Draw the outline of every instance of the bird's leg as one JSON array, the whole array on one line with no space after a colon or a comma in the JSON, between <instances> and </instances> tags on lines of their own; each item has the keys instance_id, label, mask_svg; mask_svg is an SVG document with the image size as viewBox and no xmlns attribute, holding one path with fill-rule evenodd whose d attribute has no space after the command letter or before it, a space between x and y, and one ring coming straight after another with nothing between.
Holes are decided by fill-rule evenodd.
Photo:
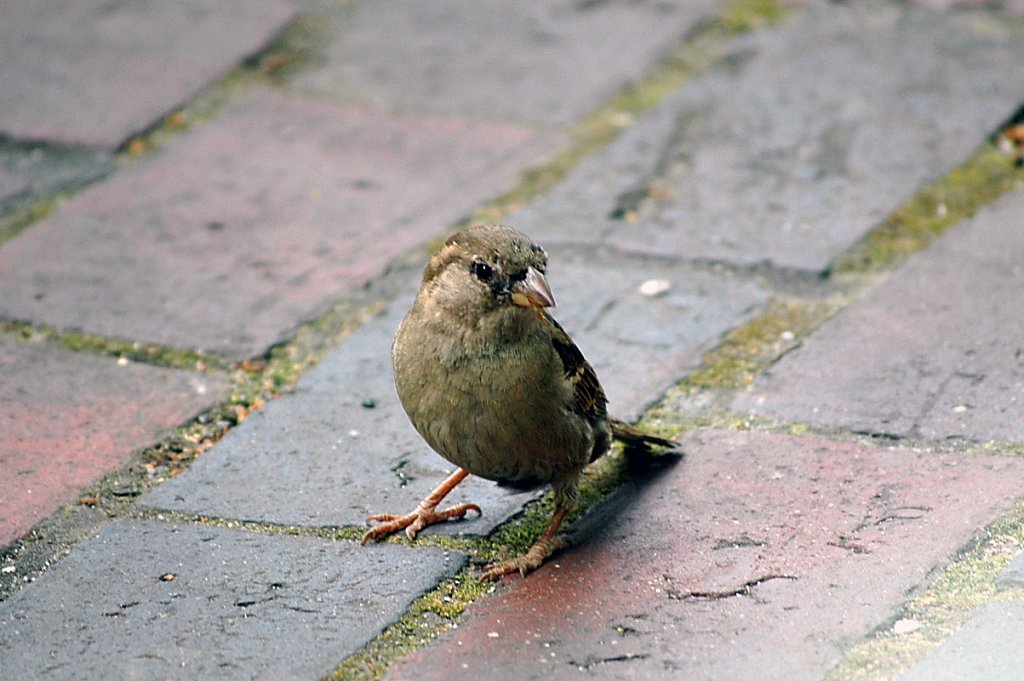
<instances>
[{"instance_id":1,"label":"bird's leg","mask_svg":"<svg viewBox=\"0 0 1024 681\"><path fill-rule=\"evenodd\" d=\"M381 514L370 516L366 521L380 523L366 532L360 541L364 546L368 541L382 538L404 528L409 541L414 540L418 532L428 525L454 518L461 518L471 510L482 516L482 511L478 505L470 503L459 504L438 512L435 509L444 497L470 473L459 467L425 498L421 501L413 512L405 515Z\"/></svg>"},{"instance_id":2,"label":"bird's leg","mask_svg":"<svg viewBox=\"0 0 1024 681\"><path fill-rule=\"evenodd\" d=\"M558 542L554 537L564 518L571 508L568 504L558 504L546 529L540 538L524 553L520 556L487 566L480 577L480 582L493 581L507 574L518 571L523 577L528 572L540 566L543 562L558 546Z\"/></svg>"}]
</instances>

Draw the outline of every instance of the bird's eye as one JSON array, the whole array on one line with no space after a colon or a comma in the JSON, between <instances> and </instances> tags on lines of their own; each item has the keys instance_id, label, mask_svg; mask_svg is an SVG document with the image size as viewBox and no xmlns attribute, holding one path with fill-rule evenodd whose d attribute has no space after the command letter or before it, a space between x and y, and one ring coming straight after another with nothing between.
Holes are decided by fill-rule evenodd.
<instances>
[{"instance_id":1,"label":"bird's eye","mask_svg":"<svg viewBox=\"0 0 1024 681\"><path fill-rule=\"evenodd\" d=\"M493 276L493 269L488 264L478 261L474 261L471 268L474 275L483 282L489 282Z\"/></svg>"}]
</instances>

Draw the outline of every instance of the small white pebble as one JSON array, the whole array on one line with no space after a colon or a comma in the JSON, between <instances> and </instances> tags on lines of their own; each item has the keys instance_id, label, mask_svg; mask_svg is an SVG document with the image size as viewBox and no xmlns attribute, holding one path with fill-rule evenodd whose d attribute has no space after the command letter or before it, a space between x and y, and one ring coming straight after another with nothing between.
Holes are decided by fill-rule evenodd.
<instances>
[{"instance_id":1,"label":"small white pebble","mask_svg":"<svg viewBox=\"0 0 1024 681\"><path fill-rule=\"evenodd\" d=\"M128 358L123 357L119 357L116 363L120 366L127 366L129 362Z\"/></svg>"},{"instance_id":2,"label":"small white pebble","mask_svg":"<svg viewBox=\"0 0 1024 681\"><path fill-rule=\"evenodd\" d=\"M795 334L791 331L786 330L780 336L783 341L791 341L795 338Z\"/></svg>"},{"instance_id":3,"label":"small white pebble","mask_svg":"<svg viewBox=\"0 0 1024 681\"><path fill-rule=\"evenodd\" d=\"M661 279L653 279L643 282L639 288L641 295L649 297L655 297L663 294L669 291L672 286L670 281Z\"/></svg>"},{"instance_id":4,"label":"small white pebble","mask_svg":"<svg viewBox=\"0 0 1024 681\"><path fill-rule=\"evenodd\" d=\"M0 568L0 573L6 574L10 574L16 572L16 566L12 565L8 565Z\"/></svg>"},{"instance_id":5,"label":"small white pebble","mask_svg":"<svg viewBox=\"0 0 1024 681\"><path fill-rule=\"evenodd\" d=\"M967 411L969 406L965 405L957 405L952 408L953 413L963 413Z\"/></svg>"},{"instance_id":6,"label":"small white pebble","mask_svg":"<svg viewBox=\"0 0 1024 681\"><path fill-rule=\"evenodd\" d=\"M358 437L360 433L358 430L353 429L348 432L349 436L354 437Z\"/></svg>"},{"instance_id":7,"label":"small white pebble","mask_svg":"<svg viewBox=\"0 0 1024 681\"><path fill-rule=\"evenodd\" d=\"M625 112L620 112L611 116L609 120L612 125L618 128L626 127L632 124L634 117L632 114Z\"/></svg>"},{"instance_id":8,"label":"small white pebble","mask_svg":"<svg viewBox=\"0 0 1024 681\"><path fill-rule=\"evenodd\" d=\"M497 632L490 632L486 635L490 638L499 638L499 633Z\"/></svg>"},{"instance_id":9,"label":"small white pebble","mask_svg":"<svg viewBox=\"0 0 1024 681\"><path fill-rule=\"evenodd\" d=\"M904 634L912 632L922 627L919 621L912 619L900 619L895 622L893 626L893 632L896 634Z\"/></svg>"}]
</instances>

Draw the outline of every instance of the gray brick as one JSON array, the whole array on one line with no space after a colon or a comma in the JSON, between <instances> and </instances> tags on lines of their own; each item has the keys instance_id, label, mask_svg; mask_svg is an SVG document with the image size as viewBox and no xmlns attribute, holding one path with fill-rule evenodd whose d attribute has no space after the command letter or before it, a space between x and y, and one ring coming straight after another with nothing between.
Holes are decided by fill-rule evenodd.
<instances>
[{"instance_id":1,"label":"gray brick","mask_svg":"<svg viewBox=\"0 0 1024 681\"><path fill-rule=\"evenodd\" d=\"M1012 561L1003 568L997 576L995 582L997 589L1024 588L1024 552L1017 555Z\"/></svg>"},{"instance_id":2,"label":"gray brick","mask_svg":"<svg viewBox=\"0 0 1024 681\"><path fill-rule=\"evenodd\" d=\"M112 155L105 151L60 150L41 146L29 146L0 143L0 219L15 211L27 208L35 202L49 198L58 192L72 190L109 174L115 168Z\"/></svg>"},{"instance_id":3,"label":"gray brick","mask_svg":"<svg viewBox=\"0 0 1024 681\"><path fill-rule=\"evenodd\" d=\"M411 303L411 289L382 316L366 325L304 377L293 394L277 399L230 433L186 472L147 494L141 503L161 508L226 517L241 517L305 525L360 524L370 513L408 511L454 468L430 450L410 425L396 398L391 378L390 347L394 331ZM611 400L610 411L631 418L699 360L700 350L752 312L765 296L755 285L648 264L588 262L553 251L548 275L558 304L557 316L592 361ZM471 478L450 495L451 502L474 501L483 506L484 516L426 531L486 533L518 510L528 497L510 493L489 482ZM650 276L671 279L675 287L661 298L644 298L635 289Z\"/></svg>"},{"instance_id":4,"label":"gray brick","mask_svg":"<svg viewBox=\"0 0 1024 681\"><path fill-rule=\"evenodd\" d=\"M465 556L436 549L393 546L362 547L352 543L166 523L118 521L106 527L37 580L0 605L0 676L8 680L93 678L180 679L214 678L233 679L321 678L401 614L413 599L465 565Z\"/></svg>"},{"instance_id":5,"label":"gray brick","mask_svg":"<svg viewBox=\"0 0 1024 681\"><path fill-rule=\"evenodd\" d=\"M183 0L179 2L110 2L106 0L50 0L46 2L6 2L0 27L0 85L0 132L14 138L52 141L61 144L112 148L155 123L248 56L257 52L294 15L294 9L279 0Z\"/></svg>"},{"instance_id":6,"label":"gray brick","mask_svg":"<svg viewBox=\"0 0 1024 681\"><path fill-rule=\"evenodd\" d=\"M930 12L886 3L819 4L796 13L777 29L756 32L733 42L723 65L686 84L603 151L582 165L558 188L514 218L525 230L550 224L560 239L609 243L628 250L750 265L768 261L777 266L818 271L922 187L964 160L1021 104L1024 76L1016 66L1024 61L1024 44L1016 25L997 15ZM629 219L610 219L618 210Z\"/></svg>"},{"instance_id":7,"label":"gray brick","mask_svg":"<svg viewBox=\"0 0 1024 681\"><path fill-rule=\"evenodd\" d=\"M906 672L898 677L896 681L1016 681L1024 677L1024 603L995 603L986 606L960 629Z\"/></svg>"},{"instance_id":8,"label":"gray brick","mask_svg":"<svg viewBox=\"0 0 1024 681\"><path fill-rule=\"evenodd\" d=\"M952 437L1013 442L1024 442L1024 331L1019 297L1024 284L1024 240L1020 239L1020 217L1024 212L1024 192L1008 194L968 222L957 226L925 251L918 254L881 285L826 324L770 370L750 391L734 400L735 409L792 420L901 436Z\"/></svg>"},{"instance_id":9,"label":"gray brick","mask_svg":"<svg viewBox=\"0 0 1024 681\"><path fill-rule=\"evenodd\" d=\"M641 77L702 19L715 12L716 0L652 2L580 2L576 0L512 3L495 0L394 0L384 3L366 0L350 4L336 23L337 34L330 43L323 65L296 76L294 87L303 92L405 112L431 112L534 124L567 124L591 110L631 82Z\"/></svg>"}]
</instances>

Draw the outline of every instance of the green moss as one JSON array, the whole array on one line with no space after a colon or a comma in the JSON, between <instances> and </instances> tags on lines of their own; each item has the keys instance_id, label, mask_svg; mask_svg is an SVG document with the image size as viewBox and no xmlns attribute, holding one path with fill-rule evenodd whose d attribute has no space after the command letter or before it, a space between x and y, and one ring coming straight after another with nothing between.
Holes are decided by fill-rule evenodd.
<instances>
[{"instance_id":1,"label":"green moss","mask_svg":"<svg viewBox=\"0 0 1024 681\"><path fill-rule=\"evenodd\" d=\"M970 448L967 453L969 455L989 455L1012 456L1024 456L1024 445L1019 444L990 441Z\"/></svg>"},{"instance_id":2,"label":"green moss","mask_svg":"<svg viewBox=\"0 0 1024 681\"><path fill-rule=\"evenodd\" d=\"M806 434L811 428L806 424L791 424L789 430L790 434L798 436Z\"/></svg>"},{"instance_id":3,"label":"green moss","mask_svg":"<svg viewBox=\"0 0 1024 681\"><path fill-rule=\"evenodd\" d=\"M1017 168L1009 157L991 144L986 144L973 157L941 179L925 187L847 252L836 260L831 269L832 274L881 270L891 268L928 244L950 227L975 214L979 208L993 201L1005 192L1024 183L1024 170Z\"/></svg>"},{"instance_id":4,"label":"green moss","mask_svg":"<svg viewBox=\"0 0 1024 681\"><path fill-rule=\"evenodd\" d=\"M259 76L268 78L277 83L281 83L300 69L319 58L321 46L327 42L329 24L320 17L305 15L299 15L274 38L263 51L246 61L242 68L252 71Z\"/></svg>"},{"instance_id":5,"label":"green moss","mask_svg":"<svg viewBox=\"0 0 1024 681\"><path fill-rule=\"evenodd\" d=\"M483 585L465 571L459 575L443 582L435 589L416 600L402 617L361 650L343 661L327 678L331 680L379 680L391 665L400 657L419 649L438 636L449 630L468 604L494 587Z\"/></svg>"},{"instance_id":6,"label":"green moss","mask_svg":"<svg viewBox=\"0 0 1024 681\"><path fill-rule=\"evenodd\" d=\"M554 508L553 496L549 493L527 505L519 516L501 526L488 538L464 539L427 535L418 538L415 546L443 546L468 553L470 557L470 566L455 578L443 582L435 589L415 601L404 616L361 650L342 662L328 679L379 679L397 659L422 647L454 625L471 603L495 587L478 582L479 567L524 553L537 539L548 525ZM586 470L581 482L579 504L562 527L566 527L618 486L626 472L627 457L616 448Z\"/></svg>"},{"instance_id":7,"label":"green moss","mask_svg":"<svg viewBox=\"0 0 1024 681\"><path fill-rule=\"evenodd\" d=\"M200 352L178 349L157 345L104 337L73 330L60 329L47 325L0 320L0 334L22 342L43 343L73 351L115 357L165 367L192 371L199 370L226 370L229 364L214 356L208 356Z\"/></svg>"},{"instance_id":8,"label":"green moss","mask_svg":"<svg viewBox=\"0 0 1024 681\"><path fill-rule=\"evenodd\" d=\"M777 21L783 16L784 10L781 4L773 0L735 0L727 5L716 20L721 29L730 34L740 33L765 27Z\"/></svg>"},{"instance_id":9,"label":"green moss","mask_svg":"<svg viewBox=\"0 0 1024 681\"><path fill-rule=\"evenodd\" d=\"M799 339L814 329L839 309L839 301L790 301L772 301L763 313L728 334L719 345L702 357L701 366L677 387L685 393L690 394L705 390L732 390L744 388L751 384L757 375L795 345Z\"/></svg>"},{"instance_id":10,"label":"green moss","mask_svg":"<svg viewBox=\"0 0 1024 681\"><path fill-rule=\"evenodd\" d=\"M994 586L996 576L1024 545L1024 505L1020 505L988 528L981 542L967 550L938 576L922 595L910 601L894 619L867 641L854 648L828 677L828 681L879 681L893 678L916 662L922 655L940 643L964 624L980 606L997 601L1024 601L1024 594L1019 590L997 591ZM897 634L892 631L892 622L904 619L916 621L920 626L911 633Z\"/></svg>"},{"instance_id":11,"label":"green moss","mask_svg":"<svg viewBox=\"0 0 1024 681\"><path fill-rule=\"evenodd\" d=\"M16 210L10 215L0 220L0 245L15 236L30 225L48 216L53 210L57 203L57 199L49 198L37 202L22 210Z\"/></svg>"}]
</instances>

